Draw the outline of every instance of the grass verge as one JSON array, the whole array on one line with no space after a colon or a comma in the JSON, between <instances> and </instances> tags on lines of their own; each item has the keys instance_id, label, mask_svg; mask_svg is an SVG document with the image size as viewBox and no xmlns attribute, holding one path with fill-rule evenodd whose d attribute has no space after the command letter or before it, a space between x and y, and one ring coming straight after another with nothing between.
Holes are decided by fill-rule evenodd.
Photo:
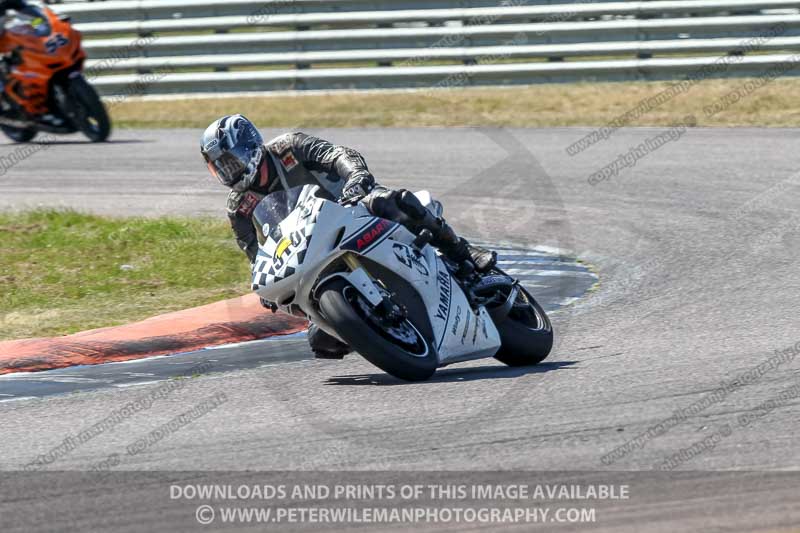
<instances>
[{"instance_id":1,"label":"grass verge","mask_svg":"<svg viewBox=\"0 0 800 533\"><path fill-rule=\"evenodd\" d=\"M0 340L67 334L98 327L118 325L160 314L216 301L248 292L249 267L246 259L236 246L226 222L217 220L168 218L154 219L112 219L66 211L36 211L24 213L0 213Z\"/></svg>"},{"instance_id":2,"label":"grass verge","mask_svg":"<svg viewBox=\"0 0 800 533\"><path fill-rule=\"evenodd\" d=\"M219 98L158 101L129 100L113 105L112 114L117 127L145 128L204 128L220 115L241 112L263 127L275 128L308 127L402 127L425 126L501 126L524 127L601 126L632 109L641 101L656 95L670 86L671 82L642 82L638 83L593 83L557 84L496 88L476 88L421 92L385 92L265 96L241 98ZM791 78L775 80L747 94L721 112L708 117L703 110L722 100L728 93L745 88L752 79L732 78L704 80L628 124L632 126L664 126L674 124L688 115L695 115L700 126L755 126L800 127L800 79Z\"/></svg>"}]
</instances>

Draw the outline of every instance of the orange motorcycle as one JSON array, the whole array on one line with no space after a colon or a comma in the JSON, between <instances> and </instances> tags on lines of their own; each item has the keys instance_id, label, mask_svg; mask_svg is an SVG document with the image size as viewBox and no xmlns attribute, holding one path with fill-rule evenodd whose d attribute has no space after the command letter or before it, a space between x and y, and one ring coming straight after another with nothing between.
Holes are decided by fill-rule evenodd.
<instances>
[{"instance_id":1,"label":"orange motorcycle","mask_svg":"<svg viewBox=\"0 0 800 533\"><path fill-rule=\"evenodd\" d=\"M9 14L5 27L4 44L5 53L0 62L0 129L15 142L29 142L39 131L58 134L82 132L93 142L102 142L108 138L111 128L109 116L99 96L82 74L86 54L82 46L81 33L71 25L69 17L60 16L47 7L31 4L25 8Z\"/></svg>"}]
</instances>

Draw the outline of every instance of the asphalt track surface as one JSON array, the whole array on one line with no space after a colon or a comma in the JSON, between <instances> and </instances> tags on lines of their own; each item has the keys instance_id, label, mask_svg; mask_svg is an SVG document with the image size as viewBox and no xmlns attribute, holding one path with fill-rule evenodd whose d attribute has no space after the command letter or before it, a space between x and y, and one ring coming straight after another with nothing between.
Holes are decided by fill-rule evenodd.
<instances>
[{"instance_id":1,"label":"asphalt track surface","mask_svg":"<svg viewBox=\"0 0 800 533\"><path fill-rule=\"evenodd\" d=\"M128 387L211 372L224 372L313 358L306 336L303 332L299 334L280 335L256 341L217 346L188 353L175 353L168 357L151 357L101 365L84 365L43 372L21 372L0 376L0 403L110 387ZM588 266L577 261L548 252L510 246L495 246L498 253L498 266L518 280L529 290L536 292L537 299L548 314L570 305L595 288L599 278Z\"/></svg>"},{"instance_id":2,"label":"asphalt track surface","mask_svg":"<svg viewBox=\"0 0 800 533\"><path fill-rule=\"evenodd\" d=\"M589 262L601 278L597 291L553 314L558 340L550 359L536 368L511 370L490 360L449 367L427 383L407 384L390 379L356 356L340 362L303 360L204 375L185 381L179 389L61 457L46 469L83 471L114 452L124 457L116 470L162 472L231 471L384 471L382 479L402 478L398 471L583 471L587 479L603 480L603 471L651 471L676 453L710 437L715 444L674 466L693 475L681 486L638 473L639 505L619 501L593 526L593 530L735 530L784 531L800 523L797 474L771 477L758 472L798 471L798 358L755 369L783 350L798 348L800 225L797 168L797 129L693 129L602 183L590 186L587 176L663 129L625 129L576 156L569 156L564 149L589 129L524 129L310 130L363 151L376 175L387 185L430 190L444 201L450 222L466 234L486 241L555 247ZM225 193L206 176L198 154L197 131L120 131L108 146L92 146L74 138L35 154L0 177L0 210L34 206L68 206L116 215L195 214L222 215ZM0 470L17 470L159 384L142 385L0 403ZM175 511L164 482L149 481L106 492L79 487L51 505L72 508L60 524L64 527L92 524L85 511L102 502L106 526L129 531L145 529L195 530L192 513ZM130 443L219 392L227 401L138 455L124 454ZM5 490L0 507L19 530L47 529L30 514ZM683 410L689 414L612 460L606 455ZM766 484L745 483L736 475L713 484L711 471L749 471ZM26 494L45 494L46 480L31 481ZM141 505L124 505L135 495Z\"/></svg>"}]
</instances>

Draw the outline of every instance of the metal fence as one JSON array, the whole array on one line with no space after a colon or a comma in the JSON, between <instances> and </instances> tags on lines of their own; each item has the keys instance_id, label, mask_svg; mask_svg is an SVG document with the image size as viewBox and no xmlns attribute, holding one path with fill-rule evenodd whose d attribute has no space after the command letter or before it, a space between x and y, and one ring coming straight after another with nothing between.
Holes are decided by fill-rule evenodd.
<instances>
[{"instance_id":1,"label":"metal fence","mask_svg":"<svg viewBox=\"0 0 800 533\"><path fill-rule=\"evenodd\" d=\"M62 13L69 14L85 36L90 59L87 67L97 87L105 94L147 94L279 90L463 86L467 85L634 79L668 79L700 72L707 76L758 75L766 71L792 75L800 53L800 1L774 0L661 0L621 2L602 0L574 2L507 0L249 0L110 0L101 2L70 2L55 6Z\"/></svg>"}]
</instances>

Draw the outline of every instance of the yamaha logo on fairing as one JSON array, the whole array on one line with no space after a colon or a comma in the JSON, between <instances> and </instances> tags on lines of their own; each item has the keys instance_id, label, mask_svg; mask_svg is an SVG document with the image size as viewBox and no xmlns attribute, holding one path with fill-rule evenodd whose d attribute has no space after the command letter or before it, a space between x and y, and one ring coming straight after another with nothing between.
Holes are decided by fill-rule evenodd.
<instances>
[{"instance_id":1,"label":"yamaha logo on fairing","mask_svg":"<svg viewBox=\"0 0 800 533\"><path fill-rule=\"evenodd\" d=\"M450 275L446 272L439 271L437 275L440 291L439 303L435 317L446 321L449 313L451 296Z\"/></svg>"}]
</instances>

